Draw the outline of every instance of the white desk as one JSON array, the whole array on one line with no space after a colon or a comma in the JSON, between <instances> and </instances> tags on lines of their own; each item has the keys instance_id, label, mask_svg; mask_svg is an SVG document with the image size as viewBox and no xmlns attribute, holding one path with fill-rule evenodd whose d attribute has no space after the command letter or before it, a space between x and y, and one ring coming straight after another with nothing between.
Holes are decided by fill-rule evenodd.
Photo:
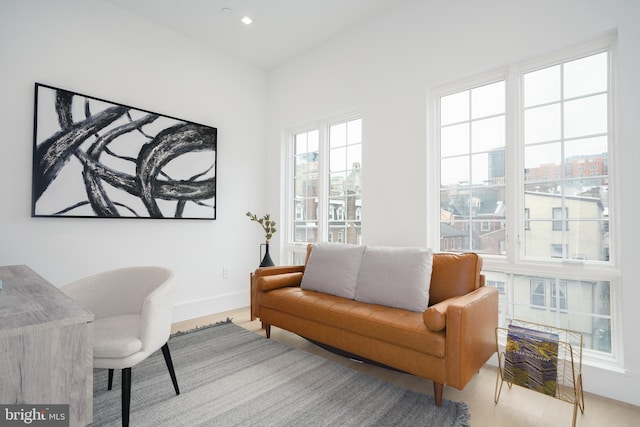
<instances>
[{"instance_id":1,"label":"white desk","mask_svg":"<svg viewBox=\"0 0 640 427\"><path fill-rule=\"evenodd\" d=\"M85 426L93 421L93 313L81 307L28 267L23 265L0 267L0 278L3 284L0 294L0 404L69 404L69 416L70 426Z\"/></svg>"}]
</instances>

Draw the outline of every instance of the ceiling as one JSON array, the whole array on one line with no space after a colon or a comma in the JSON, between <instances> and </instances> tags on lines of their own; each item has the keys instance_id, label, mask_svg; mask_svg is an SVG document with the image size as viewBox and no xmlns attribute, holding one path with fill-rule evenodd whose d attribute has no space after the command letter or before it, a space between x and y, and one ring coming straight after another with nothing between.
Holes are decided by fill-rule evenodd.
<instances>
[{"instance_id":1,"label":"ceiling","mask_svg":"<svg viewBox=\"0 0 640 427\"><path fill-rule=\"evenodd\" d=\"M240 60L266 70L274 67L303 52L355 27L399 4L406 0L179 0L104 0L110 3ZM250 26L239 22L245 16L251 17L254 21Z\"/></svg>"}]
</instances>

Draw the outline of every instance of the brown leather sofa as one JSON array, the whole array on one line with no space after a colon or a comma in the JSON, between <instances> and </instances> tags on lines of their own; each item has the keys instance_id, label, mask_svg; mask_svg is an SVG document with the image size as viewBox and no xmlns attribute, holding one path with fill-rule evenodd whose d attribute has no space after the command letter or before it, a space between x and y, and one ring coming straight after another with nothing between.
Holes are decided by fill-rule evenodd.
<instances>
[{"instance_id":1,"label":"brown leather sofa","mask_svg":"<svg viewBox=\"0 0 640 427\"><path fill-rule=\"evenodd\" d=\"M444 384L462 390L495 351L495 329L498 325L498 292L496 288L485 286L484 277L481 273L482 258L474 253L454 254L437 252L434 256L429 294L429 307L422 313L362 302L300 288L305 266L259 267L252 276L252 318L260 317L269 339L272 325L292 332L309 339L414 375L433 381L436 405L441 406Z\"/></svg>"}]
</instances>

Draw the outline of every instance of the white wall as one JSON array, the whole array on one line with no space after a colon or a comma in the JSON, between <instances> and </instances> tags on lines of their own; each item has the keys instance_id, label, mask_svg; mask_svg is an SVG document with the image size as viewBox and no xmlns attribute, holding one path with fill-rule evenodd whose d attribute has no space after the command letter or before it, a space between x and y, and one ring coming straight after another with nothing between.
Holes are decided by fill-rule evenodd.
<instances>
[{"instance_id":1,"label":"white wall","mask_svg":"<svg viewBox=\"0 0 640 427\"><path fill-rule=\"evenodd\" d=\"M623 280L621 288L614 291L620 307L623 326L625 374L585 366L585 386L588 391L640 405L640 338L638 334L640 290L634 269L640 232L634 202L637 192L635 171L640 154L636 125L640 112L638 78L640 74L640 27L637 22L640 11L640 2L625 0L544 0L532 1L494 0L460 0L446 1L409 0L398 8L270 72L268 79L268 143L270 153L278 153L282 144L281 131L351 108L360 108L363 114L363 242L373 244L428 246L427 213L427 157L426 142L428 89L592 39L617 28L619 37L618 112L617 170L621 175L619 223L622 227L621 253ZM272 154L268 165L269 211L280 212L279 183L283 166L277 154Z\"/></svg>"},{"instance_id":2,"label":"white wall","mask_svg":"<svg viewBox=\"0 0 640 427\"><path fill-rule=\"evenodd\" d=\"M245 217L246 210L264 212L266 201L264 180L266 80L265 73L214 52L100 0L0 0L0 130L0 265L27 264L57 287L85 275L120 266L158 264L174 269L176 276L174 322L249 305L248 274L259 265L259 243L264 242L260 228ZM34 85L35 81L218 128L217 221L188 220L30 218L33 133ZM223 279L222 267L229 267L229 279Z\"/></svg>"}]
</instances>

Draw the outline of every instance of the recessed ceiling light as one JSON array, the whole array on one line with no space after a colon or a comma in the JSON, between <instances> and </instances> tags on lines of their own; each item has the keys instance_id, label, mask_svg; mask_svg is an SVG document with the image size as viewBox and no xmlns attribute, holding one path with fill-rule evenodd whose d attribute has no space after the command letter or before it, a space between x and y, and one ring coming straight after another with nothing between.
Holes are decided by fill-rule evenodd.
<instances>
[{"instance_id":1,"label":"recessed ceiling light","mask_svg":"<svg viewBox=\"0 0 640 427\"><path fill-rule=\"evenodd\" d=\"M241 20L241 22L247 25L251 25L249 24L253 23L253 19L247 16L244 16Z\"/></svg>"}]
</instances>

